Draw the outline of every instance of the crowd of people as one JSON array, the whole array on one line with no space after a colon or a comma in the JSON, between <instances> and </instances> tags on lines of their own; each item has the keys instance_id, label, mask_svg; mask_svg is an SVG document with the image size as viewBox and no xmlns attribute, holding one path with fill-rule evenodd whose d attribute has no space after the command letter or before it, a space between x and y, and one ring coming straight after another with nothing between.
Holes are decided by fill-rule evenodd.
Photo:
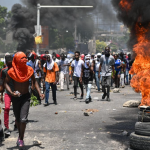
<instances>
[{"instance_id":1,"label":"crowd of people","mask_svg":"<svg viewBox=\"0 0 150 150\"><path fill-rule=\"evenodd\" d=\"M0 140L2 140L4 134L10 135L11 130L9 127L9 114L11 103L12 101L13 110L15 117L15 123L14 128L19 130L19 134L17 144L20 148L24 146L24 134L29 111L31 94L37 97L38 103L41 106L41 100L45 99L44 107L49 105L49 99L52 99L55 105L59 104L58 103L57 96L58 91L64 91L64 84L65 82L68 92L72 83L74 91L74 100L77 100L77 96L78 94L77 90L79 85L81 92L80 99L85 99L85 103L88 104L92 101L91 92L91 88L94 88L99 92L103 91L102 100L110 101L110 87L118 88L122 87L123 88L130 83L131 77L129 71L132 65L131 54L124 54L122 51L121 53L112 55L110 51L110 47L106 47L102 53L98 53L94 55L86 54L82 54L78 51L75 52L71 59L68 55L64 53L59 55L54 52L50 55L48 50L43 54L39 56L33 51L27 51L26 54L22 52L18 52L11 56L8 52L5 56L5 67L1 68L0 79L0 86L1 98L0 96L1 103L5 103L4 112L4 132L2 126L2 120L0 120ZM49 98L50 89L52 92L52 98ZM84 98L84 89L86 89L86 95ZM94 87L93 82L95 82L95 87Z\"/></svg>"}]
</instances>

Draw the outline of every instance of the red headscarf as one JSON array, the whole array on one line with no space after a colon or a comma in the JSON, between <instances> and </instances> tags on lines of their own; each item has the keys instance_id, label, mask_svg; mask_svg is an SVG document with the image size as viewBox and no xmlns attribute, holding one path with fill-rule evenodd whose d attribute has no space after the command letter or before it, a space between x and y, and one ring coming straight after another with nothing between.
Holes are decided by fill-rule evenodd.
<instances>
[{"instance_id":1,"label":"red headscarf","mask_svg":"<svg viewBox=\"0 0 150 150\"><path fill-rule=\"evenodd\" d=\"M26 65L27 61L26 56L23 52L17 52L14 56L12 63L12 67L13 68L9 69L8 74L12 79L18 82L25 82L29 80L33 74L34 72L32 68L32 67Z\"/></svg>"}]
</instances>

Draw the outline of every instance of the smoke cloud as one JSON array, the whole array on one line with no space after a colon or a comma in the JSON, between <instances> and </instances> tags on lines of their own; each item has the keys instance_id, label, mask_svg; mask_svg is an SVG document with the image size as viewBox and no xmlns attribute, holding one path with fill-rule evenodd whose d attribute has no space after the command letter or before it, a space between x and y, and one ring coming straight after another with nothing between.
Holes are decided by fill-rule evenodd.
<instances>
[{"instance_id":1,"label":"smoke cloud","mask_svg":"<svg viewBox=\"0 0 150 150\"><path fill-rule=\"evenodd\" d=\"M136 31L135 32L136 27L135 27L137 23L142 27L142 26L147 28L149 24L150 20L150 1L148 0L140 1L142 0L128 0L126 1L130 2L131 6L129 10L123 9L120 5L121 0L113 0L111 1L114 7L116 12L117 12L117 16L118 20L122 22L130 29L131 33L130 38L128 44L129 48L132 49L133 47L137 42L137 38ZM150 34L148 31L146 35L146 36L149 41L150 39Z\"/></svg>"},{"instance_id":2,"label":"smoke cloud","mask_svg":"<svg viewBox=\"0 0 150 150\"><path fill-rule=\"evenodd\" d=\"M47 1L48 0L22 0L24 6L23 6L19 4L15 4L12 8L12 14L11 23L10 27L14 34L13 36L15 40L17 40L19 44L17 50L26 51L24 50L30 49L33 47L34 41L33 35L35 32L34 26L38 23L36 23L37 17L37 4L40 3L40 5L87 5L92 5L93 7L94 8L76 9L72 9L66 8L68 9L52 8L41 8L40 13L40 22L42 26L48 26L61 29L65 28L69 29L74 27L76 21L77 24L82 22L83 17L89 15L87 14L91 14L93 15L97 13L101 13L106 20L107 22L111 22L116 19L114 14L110 6L110 1L104 3L102 0L59 0L55 1L51 0ZM94 31L94 27L90 27L92 28L90 29Z\"/></svg>"}]
</instances>

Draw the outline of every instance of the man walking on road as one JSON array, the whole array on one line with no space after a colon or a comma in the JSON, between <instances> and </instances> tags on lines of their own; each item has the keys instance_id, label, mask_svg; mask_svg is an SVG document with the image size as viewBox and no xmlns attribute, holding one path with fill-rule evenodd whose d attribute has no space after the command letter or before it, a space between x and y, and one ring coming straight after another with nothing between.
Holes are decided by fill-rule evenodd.
<instances>
[{"instance_id":1,"label":"man walking on road","mask_svg":"<svg viewBox=\"0 0 150 150\"><path fill-rule=\"evenodd\" d=\"M110 54L110 47L106 47L105 50L105 55L102 55L100 59L99 75L99 79L100 77L100 73L101 71L102 79L102 92L104 93L102 97L103 101L107 95L107 101L110 101L110 92L111 80L112 70L113 72L113 76L114 74L114 67L115 61L113 56L111 55ZM106 91L106 87L107 89L107 94Z\"/></svg>"},{"instance_id":2,"label":"man walking on road","mask_svg":"<svg viewBox=\"0 0 150 150\"><path fill-rule=\"evenodd\" d=\"M48 99L49 101L49 97L50 85L52 90L52 94L53 100L55 105L57 105L56 94L56 85L59 79L58 75L59 76L58 72L59 70L57 63L53 61L52 56L53 55L49 54L47 56L47 62L43 65L43 69L45 76L45 85L46 89L45 98L45 106L47 106L49 104Z\"/></svg>"},{"instance_id":3,"label":"man walking on road","mask_svg":"<svg viewBox=\"0 0 150 150\"><path fill-rule=\"evenodd\" d=\"M86 98L85 103L89 104L87 103L91 102L91 97L90 93L91 95L91 90L93 79L93 74L94 66L93 68L93 63L94 62L90 63L91 55L89 54L85 56L85 63L82 69L83 78L83 82L85 86L86 92Z\"/></svg>"},{"instance_id":4,"label":"man walking on road","mask_svg":"<svg viewBox=\"0 0 150 150\"><path fill-rule=\"evenodd\" d=\"M69 68L70 64L69 63L69 59L65 58L65 56L62 52L61 57L61 59L59 64L60 70L60 79L59 77L60 85L60 89L63 90L64 90L64 78L66 78L67 88L69 91Z\"/></svg>"},{"instance_id":5,"label":"man walking on road","mask_svg":"<svg viewBox=\"0 0 150 150\"><path fill-rule=\"evenodd\" d=\"M81 97L79 98L83 99L84 94L83 89L83 85L82 81L81 70L84 64L83 60L81 60L79 59L80 53L81 52L77 51L75 53L75 60L73 60L71 65L72 69L73 78L74 82L74 95L75 97L74 98L76 101L77 97L77 90L78 84L79 84L81 91Z\"/></svg>"},{"instance_id":6,"label":"man walking on road","mask_svg":"<svg viewBox=\"0 0 150 150\"><path fill-rule=\"evenodd\" d=\"M4 123L5 127L4 131L6 135L10 135L11 131L9 127L9 114L11 103L11 95L6 89L4 97L5 106L4 111ZM3 80L3 84L4 82L8 71L12 66L12 59L13 59L11 55L9 55L5 56L5 58L7 67L3 69L2 68L1 75L1 79ZM12 79L9 83L9 85L11 89L12 91L13 89L13 84ZM1 94L1 99L3 99L2 94L3 96L3 91Z\"/></svg>"},{"instance_id":7,"label":"man walking on road","mask_svg":"<svg viewBox=\"0 0 150 150\"><path fill-rule=\"evenodd\" d=\"M26 55L22 52L17 52L13 58L12 67L13 68L9 69L7 76L6 74L5 84L4 84L7 91L11 94L12 98L13 109L16 120L17 126L19 132L19 136L17 141L17 145L20 147L23 147L24 145L24 140L23 142L26 125L27 119L28 121L28 116L30 104L29 82L30 77L32 81L32 87L35 87L37 90L42 100L43 98L44 100L44 95L42 94L41 93L40 89L36 80L35 81L34 73L33 69L29 66L26 65L27 61ZM15 91L12 91L9 85L9 83L11 80L11 79L13 80L14 90Z\"/></svg>"}]
</instances>

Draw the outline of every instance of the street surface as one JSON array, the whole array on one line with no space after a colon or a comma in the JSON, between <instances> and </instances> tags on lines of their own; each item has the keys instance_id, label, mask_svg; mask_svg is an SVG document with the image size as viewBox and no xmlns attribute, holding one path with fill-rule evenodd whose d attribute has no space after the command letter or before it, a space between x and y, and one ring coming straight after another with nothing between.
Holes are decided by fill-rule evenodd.
<instances>
[{"instance_id":1,"label":"street surface","mask_svg":"<svg viewBox=\"0 0 150 150\"><path fill-rule=\"evenodd\" d=\"M111 102L101 101L102 93L98 93L94 88L91 94L93 102L89 104L85 104L84 100L75 100L71 99L75 96L69 94L74 91L71 84L70 91L57 91L57 97L58 105L56 106L52 104L46 107L39 105L35 107L30 108L29 121L27 125L25 136L25 150L82 150L127 150L129 147L129 134L134 131L134 126L138 116L138 108L126 108L122 107L124 102L131 100L140 100L141 98L140 94L134 92L130 86L127 86L118 93L113 93L111 89ZM14 150L18 149L16 146L17 137L18 135L17 131L13 131L10 137L6 139L0 146L0 150ZM85 109L96 109L100 112L95 112L85 117L83 113ZM10 127L13 128L14 123L14 119L12 109L10 112ZM37 146L33 146L33 140L35 139L41 141L43 145ZM50 92L50 98L49 102L52 103L51 94ZM123 135L124 131L129 133L127 135ZM59 114L55 114L56 111ZM80 92L80 89L77 91ZM80 95L77 96L80 97ZM2 118L3 121L3 115Z\"/></svg>"}]
</instances>

